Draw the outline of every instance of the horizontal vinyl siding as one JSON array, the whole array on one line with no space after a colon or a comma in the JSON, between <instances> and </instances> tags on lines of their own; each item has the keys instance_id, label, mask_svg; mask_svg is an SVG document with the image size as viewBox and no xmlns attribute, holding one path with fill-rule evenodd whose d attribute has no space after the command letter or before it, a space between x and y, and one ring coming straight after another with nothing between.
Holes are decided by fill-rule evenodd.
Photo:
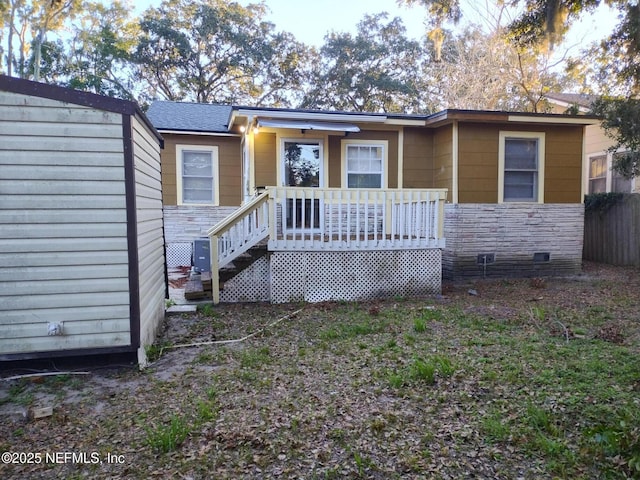
<instances>
[{"instance_id":1,"label":"horizontal vinyl siding","mask_svg":"<svg viewBox=\"0 0 640 480\"><path fill-rule=\"evenodd\" d=\"M130 345L127 238L122 129L121 115L51 100L0 91L0 355L123 346ZM47 336L47 322L64 322L64 336Z\"/></svg>"},{"instance_id":2,"label":"horizontal vinyl siding","mask_svg":"<svg viewBox=\"0 0 640 480\"><path fill-rule=\"evenodd\" d=\"M138 273L140 312L140 340L142 345L147 345L152 343L164 316L165 281L164 270L165 261L164 250L160 148L157 141L137 118L132 119L136 187L137 225Z\"/></svg>"}]
</instances>

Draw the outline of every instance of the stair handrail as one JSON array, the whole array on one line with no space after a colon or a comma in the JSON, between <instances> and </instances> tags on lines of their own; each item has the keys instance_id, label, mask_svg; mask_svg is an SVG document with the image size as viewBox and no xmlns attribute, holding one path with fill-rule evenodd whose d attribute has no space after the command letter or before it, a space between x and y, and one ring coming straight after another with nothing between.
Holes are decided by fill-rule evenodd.
<instances>
[{"instance_id":1,"label":"stair handrail","mask_svg":"<svg viewBox=\"0 0 640 480\"><path fill-rule=\"evenodd\" d=\"M247 214L254 210L262 204L268 201L269 195L269 191L264 191L236 210L230 215L209 229L207 233L209 237L215 236L219 236L223 233L229 230L241 219L247 216Z\"/></svg>"},{"instance_id":2,"label":"stair handrail","mask_svg":"<svg viewBox=\"0 0 640 480\"><path fill-rule=\"evenodd\" d=\"M268 208L269 192L265 191L255 197L216 225L209 229L207 233L211 242L211 262L213 303L219 303L219 269L226 265L269 236L269 215Z\"/></svg>"}]
</instances>

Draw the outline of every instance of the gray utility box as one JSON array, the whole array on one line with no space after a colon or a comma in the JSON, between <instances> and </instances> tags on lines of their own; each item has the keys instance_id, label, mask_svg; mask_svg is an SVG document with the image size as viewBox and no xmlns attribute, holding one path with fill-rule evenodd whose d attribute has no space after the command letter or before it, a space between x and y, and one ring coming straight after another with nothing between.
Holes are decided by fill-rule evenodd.
<instances>
[{"instance_id":1,"label":"gray utility box","mask_svg":"<svg viewBox=\"0 0 640 480\"><path fill-rule=\"evenodd\" d=\"M199 273L204 272L209 272L211 269L210 244L209 238L203 238L201 239L197 239L193 241L193 264L195 272Z\"/></svg>"}]
</instances>

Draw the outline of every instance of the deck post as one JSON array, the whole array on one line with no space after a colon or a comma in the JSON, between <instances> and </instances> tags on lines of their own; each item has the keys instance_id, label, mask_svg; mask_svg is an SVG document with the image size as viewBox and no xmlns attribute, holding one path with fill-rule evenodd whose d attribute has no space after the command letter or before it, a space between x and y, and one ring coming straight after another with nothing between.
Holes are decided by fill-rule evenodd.
<instances>
[{"instance_id":1,"label":"deck post","mask_svg":"<svg viewBox=\"0 0 640 480\"><path fill-rule=\"evenodd\" d=\"M212 288L212 292L213 304L220 304L220 295L219 272L219 257L218 236L214 235L215 236L210 237L211 241L211 270Z\"/></svg>"}]
</instances>

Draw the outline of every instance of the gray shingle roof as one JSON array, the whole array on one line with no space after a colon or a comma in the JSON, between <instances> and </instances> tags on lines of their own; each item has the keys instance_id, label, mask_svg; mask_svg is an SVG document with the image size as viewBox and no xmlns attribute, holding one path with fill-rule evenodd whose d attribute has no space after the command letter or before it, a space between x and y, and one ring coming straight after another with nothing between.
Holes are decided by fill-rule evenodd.
<instances>
[{"instance_id":1,"label":"gray shingle roof","mask_svg":"<svg viewBox=\"0 0 640 480\"><path fill-rule=\"evenodd\" d=\"M153 102L146 114L156 129L161 130L195 131L204 132L228 132L227 128L232 108L233 107L227 105L205 104L162 101Z\"/></svg>"}]
</instances>

